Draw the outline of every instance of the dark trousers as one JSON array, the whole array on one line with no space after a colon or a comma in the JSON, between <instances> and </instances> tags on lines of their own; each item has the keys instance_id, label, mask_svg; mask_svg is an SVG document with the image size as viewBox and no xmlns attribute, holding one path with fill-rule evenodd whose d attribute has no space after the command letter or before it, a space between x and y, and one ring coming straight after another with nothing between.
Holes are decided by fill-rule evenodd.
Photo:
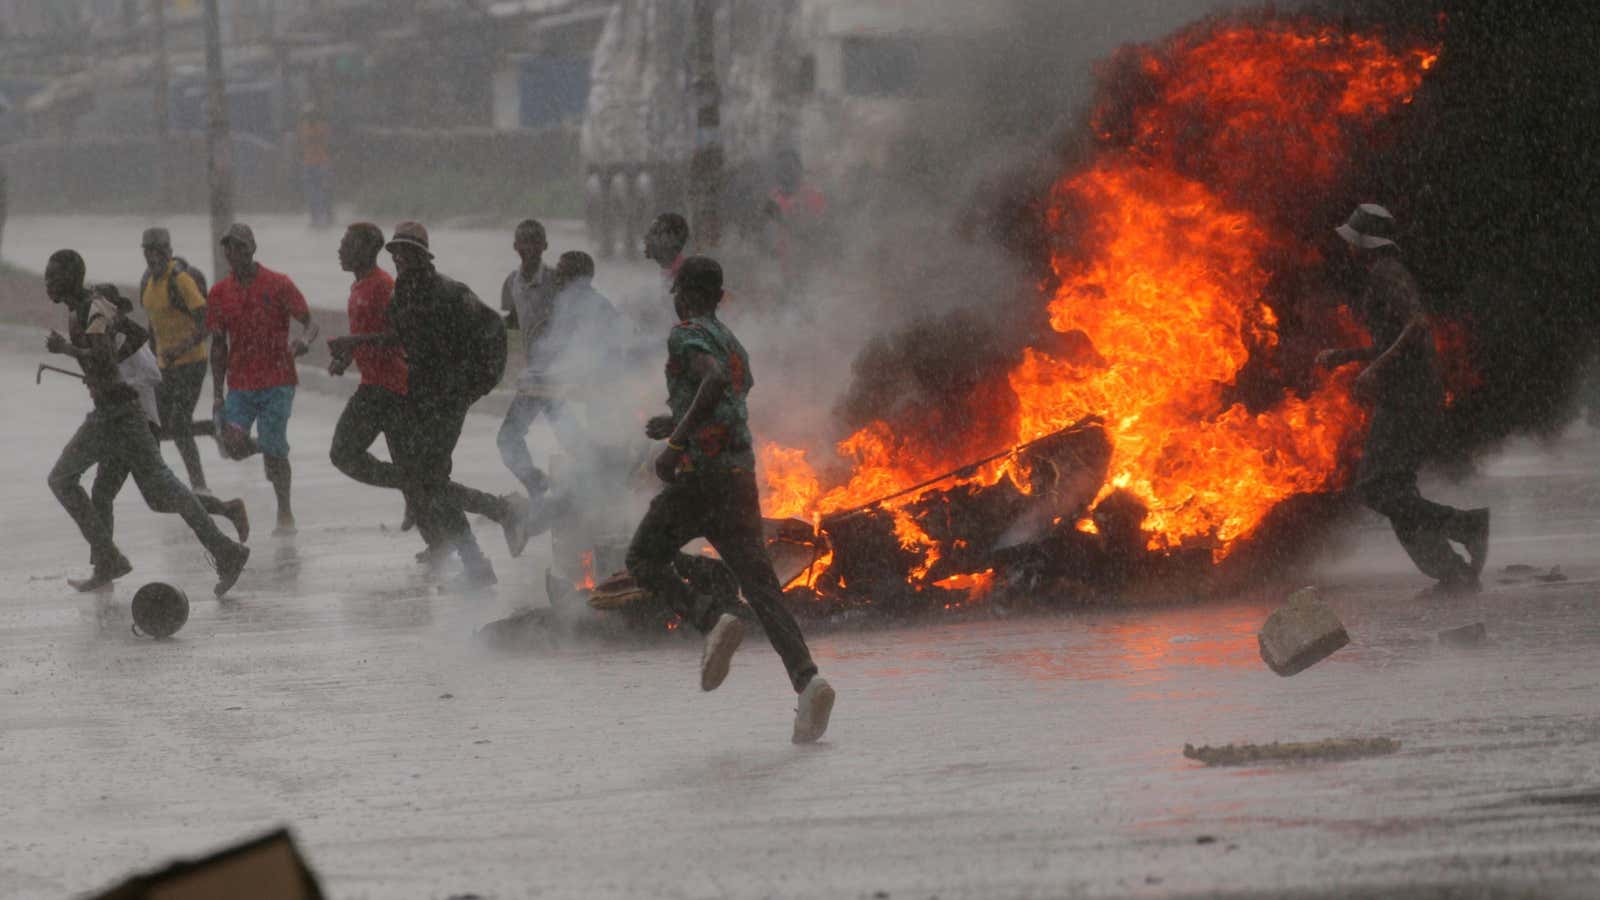
<instances>
[{"instance_id":1,"label":"dark trousers","mask_svg":"<svg viewBox=\"0 0 1600 900\"><path fill-rule=\"evenodd\" d=\"M497 436L497 443L503 462L524 486L530 497L544 492L547 487L547 475L534 464L526 443L526 436L533 422L542 414L547 418L562 449L572 454L579 448L580 433L577 421L562 401L551 397L519 394L514 399L507 412Z\"/></svg>"},{"instance_id":2,"label":"dark trousers","mask_svg":"<svg viewBox=\"0 0 1600 900\"><path fill-rule=\"evenodd\" d=\"M1423 401L1382 403L1374 410L1364 448L1357 488L1365 505L1389 519L1396 537L1420 571L1439 581L1454 581L1471 577L1471 566L1450 545L1450 540L1465 541L1467 517L1459 510L1422 498L1417 485L1417 472L1434 429L1434 407Z\"/></svg>"},{"instance_id":3,"label":"dark trousers","mask_svg":"<svg viewBox=\"0 0 1600 900\"><path fill-rule=\"evenodd\" d=\"M105 459L98 463L90 491L91 501L110 533L114 534L114 503L131 472L128 466L120 459ZM145 485L135 481L147 508L160 513L170 513L178 511L168 507L170 501L166 497L150 494ZM209 515L224 516L228 513L226 505L222 500L204 494L194 494L195 498Z\"/></svg>"},{"instance_id":4,"label":"dark trousers","mask_svg":"<svg viewBox=\"0 0 1600 900\"><path fill-rule=\"evenodd\" d=\"M797 623L783 604L781 588L766 550L757 489L753 472L703 471L689 474L664 487L654 499L634 535L627 554L626 568L639 585L661 598L688 623L705 634L726 610L716 598L695 592L674 570L672 563L682 546L701 536L708 540L737 579L743 594L783 662L796 692L802 691L817 670Z\"/></svg>"},{"instance_id":5,"label":"dark trousers","mask_svg":"<svg viewBox=\"0 0 1600 900\"><path fill-rule=\"evenodd\" d=\"M193 434L193 418L208 368L206 360L170 367L162 371L162 381L157 390L157 400L162 431L173 440L178 449L191 485L198 487L206 484L199 450Z\"/></svg>"},{"instance_id":6,"label":"dark trousers","mask_svg":"<svg viewBox=\"0 0 1600 900\"><path fill-rule=\"evenodd\" d=\"M376 385L361 384L338 419L330 450L330 460L339 471L363 484L401 491L417 517L419 531L430 546L454 533L440 530L457 522L451 509L462 513L458 523L465 529L465 513L484 515L499 523L508 512L503 499L448 480L453 463L450 458L465 420L464 407L451 435L428 434L424 420L413 421L413 406L408 398ZM450 501L441 516L426 513L435 502L431 479L437 478L440 461L438 454L447 439L448 449L443 450L444 496ZM376 458L369 450L380 435L386 439L392 462ZM408 467L406 450L413 449L417 455Z\"/></svg>"},{"instance_id":7,"label":"dark trousers","mask_svg":"<svg viewBox=\"0 0 1600 900\"><path fill-rule=\"evenodd\" d=\"M119 555L112 536L110 515L103 513L81 486L81 477L91 466L100 465L111 473L122 472L115 485L131 474L152 511L179 514L207 550L217 554L235 545L217 528L196 496L176 478L161 458L158 442L136 402L126 401L107 405L90 413L62 451L47 480L54 495L74 520L91 549L91 560L96 566L107 564ZM104 509L108 510L115 490L102 490ZM108 489L113 478L107 477Z\"/></svg>"}]
</instances>

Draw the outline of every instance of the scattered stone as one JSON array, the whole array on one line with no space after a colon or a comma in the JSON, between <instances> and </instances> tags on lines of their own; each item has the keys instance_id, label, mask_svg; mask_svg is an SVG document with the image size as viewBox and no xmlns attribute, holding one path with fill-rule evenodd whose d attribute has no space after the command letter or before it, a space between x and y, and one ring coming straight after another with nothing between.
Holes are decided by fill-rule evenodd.
<instances>
[{"instance_id":1,"label":"scattered stone","mask_svg":"<svg viewBox=\"0 0 1600 900\"><path fill-rule=\"evenodd\" d=\"M1502 571L1506 574L1530 574L1535 571L1535 567L1525 564L1509 564L1504 567Z\"/></svg>"},{"instance_id":2,"label":"scattered stone","mask_svg":"<svg viewBox=\"0 0 1600 900\"><path fill-rule=\"evenodd\" d=\"M1535 580L1546 583L1566 582L1569 578L1561 571L1560 566L1554 566L1549 573L1534 575Z\"/></svg>"},{"instance_id":3,"label":"scattered stone","mask_svg":"<svg viewBox=\"0 0 1600 900\"><path fill-rule=\"evenodd\" d=\"M445 700L454 699L454 695L451 693L444 693L439 696L439 700Z\"/></svg>"},{"instance_id":4,"label":"scattered stone","mask_svg":"<svg viewBox=\"0 0 1600 900\"><path fill-rule=\"evenodd\" d=\"M1438 635L1439 640L1445 644L1458 647L1469 647L1481 645L1486 641L1487 635L1485 623L1479 622L1468 625L1441 631Z\"/></svg>"},{"instance_id":5,"label":"scattered stone","mask_svg":"<svg viewBox=\"0 0 1600 900\"><path fill-rule=\"evenodd\" d=\"M1315 587L1307 587L1294 592L1284 605L1270 615L1257 635L1262 659L1273 672L1284 677L1292 676L1319 662L1349 643L1349 636L1342 623L1329 607L1320 601Z\"/></svg>"},{"instance_id":6,"label":"scattered stone","mask_svg":"<svg viewBox=\"0 0 1600 900\"><path fill-rule=\"evenodd\" d=\"M1216 843L1218 839L1212 835L1198 835L1195 840L1195 844L1204 845Z\"/></svg>"},{"instance_id":7,"label":"scattered stone","mask_svg":"<svg viewBox=\"0 0 1600 900\"><path fill-rule=\"evenodd\" d=\"M1218 747L1204 746L1197 748L1190 744L1184 745L1183 756L1210 766L1224 766L1247 765L1269 762L1297 762L1334 761L1389 754L1400 750L1401 742L1387 738L1355 738L1351 739L1331 739L1304 743L1232 744Z\"/></svg>"}]
</instances>

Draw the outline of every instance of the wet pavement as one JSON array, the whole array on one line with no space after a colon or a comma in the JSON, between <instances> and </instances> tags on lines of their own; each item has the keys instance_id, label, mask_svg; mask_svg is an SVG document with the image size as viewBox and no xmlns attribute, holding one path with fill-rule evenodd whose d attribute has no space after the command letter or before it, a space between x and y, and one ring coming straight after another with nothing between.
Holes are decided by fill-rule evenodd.
<instances>
[{"instance_id":1,"label":"wet pavement","mask_svg":"<svg viewBox=\"0 0 1600 900\"><path fill-rule=\"evenodd\" d=\"M1254 634L1274 597L1198 606L1122 609L813 635L814 652L841 695L826 741L800 749L787 743L793 699L774 653L749 641L721 691L697 691L697 644L681 635L630 647L570 641L536 653L492 654L473 641L474 628L542 595L547 540L513 562L490 525L477 528L503 579L492 596L443 594L411 560L419 540L397 532L399 498L345 481L324 459L339 400L302 391L291 426L300 534L270 538L271 494L254 463L225 464L203 445L214 490L248 500L257 532L251 566L226 603L210 598L211 574L181 521L148 513L130 487L119 504L119 539L137 569L103 600L71 594L62 578L86 570L86 549L44 485L47 469L88 403L67 379L30 383L40 353L9 342L0 360L7 438L0 474L7 538L0 551L0 898L71 897L177 855L194 855L288 823L333 898L734 897L1595 896L1600 855L1600 437L1582 429L1549 446L1511 446L1467 484L1427 486L1440 499L1493 505L1498 536L1485 593L1462 599L1413 598L1421 586L1378 521L1362 518L1314 577L1352 632L1352 644L1303 675L1279 679L1259 662ZM1383 736L1402 742L1398 754L1355 761L1211 770L1181 757L1182 745ZM189 624L168 642L133 637L126 610L134 588L155 578L180 584L193 602ZM494 418L474 416L457 458L459 478L482 488L511 489L494 449ZM1441 645L1437 631L1483 621L1489 640L1471 649ZM1508 563L1561 568L1568 581L1546 583L1502 572Z\"/></svg>"}]
</instances>

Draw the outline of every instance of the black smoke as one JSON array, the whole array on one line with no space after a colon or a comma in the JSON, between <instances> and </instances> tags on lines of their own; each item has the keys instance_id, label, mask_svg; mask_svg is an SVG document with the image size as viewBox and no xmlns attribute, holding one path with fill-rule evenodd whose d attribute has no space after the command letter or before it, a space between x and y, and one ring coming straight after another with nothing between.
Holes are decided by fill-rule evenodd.
<instances>
[{"instance_id":1,"label":"black smoke","mask_svg":"<svg viewBox=\"0 0 1600 900\"><path fill-rule=\"evenodd\" d=\"M1362 176L1348 198L1387 201L1405 223L1404 256L1419 278L1436 313L1463 321L1470 336L1470 358L1481 383L1451 408L1445 456L1462 459L1509 434L1554 432L1577 414L1579 384L1600 340L1600 230L1595 226L1600 172L1600 20L1586 4L1512 2L1508 0L1446 0L1434 6L1393 0L1354 0L1329 7L1357 23L1378 22L1396 30L1441 31L1445 50L1412 109L1402 138L1361 165Z\"/></svg>"}]
</instances>

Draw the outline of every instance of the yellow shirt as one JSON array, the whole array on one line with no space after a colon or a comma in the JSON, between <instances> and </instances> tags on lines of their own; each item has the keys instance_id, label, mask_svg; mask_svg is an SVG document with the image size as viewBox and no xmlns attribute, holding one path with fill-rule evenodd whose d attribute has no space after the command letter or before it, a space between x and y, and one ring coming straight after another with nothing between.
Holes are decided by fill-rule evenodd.
<instances>
[{"instance_id":1,"label":"yellow shirt","mask_svg":"<svg viewBox=\"0 0 1600 900\"><path fill-rule=\"evenodd\" d=\"M156 356L159 361L167 348L176 346L189 339L196 331L196 324L191 315L175 307L172 300L179 300L190 310L203 310L206 302L194 281L187 273L177 273L176 278L176 298L169 298L168 287L176 262L170 261L162 276L150 278L140 299L147 314L151 328ZM203 340L173 362L174 366L206 361L208 357L207 343ZM164 361L161 368L168 368Z\"/></svg>"}]
</instances>

